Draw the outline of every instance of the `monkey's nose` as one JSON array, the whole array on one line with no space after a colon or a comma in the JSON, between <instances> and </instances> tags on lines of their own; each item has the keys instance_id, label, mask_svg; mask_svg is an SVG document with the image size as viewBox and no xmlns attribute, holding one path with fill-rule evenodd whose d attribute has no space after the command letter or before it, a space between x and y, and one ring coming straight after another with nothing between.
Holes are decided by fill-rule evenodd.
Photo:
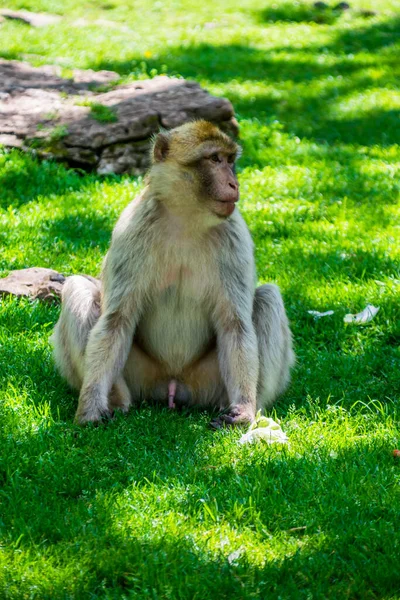
<instances>
[{"instance_id":1,"label":"monkey's nose","mask_svg":"<svg viewBox=\"0 0 400 600\"><path fill-rule=\"evenodd\" d=\"M235 183L229 182L229 186L234 190L236 191L238 189L238 185Z\"/></svg>"}]
</instances>

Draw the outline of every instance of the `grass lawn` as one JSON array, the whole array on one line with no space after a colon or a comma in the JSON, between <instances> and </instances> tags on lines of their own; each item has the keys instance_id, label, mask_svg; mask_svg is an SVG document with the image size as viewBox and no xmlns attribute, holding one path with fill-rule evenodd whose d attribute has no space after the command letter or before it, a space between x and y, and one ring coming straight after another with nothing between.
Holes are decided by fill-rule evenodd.
<instances>
[{"instance_id":1,"label":"grass lawn","mask_svg":"<svg viewBox=\"0 0 400 600\"><path fill-rule=\"evenodd\" d=\"M9 20L0 26L0 57L24 59L34 64L56 63L69 68L114 69L126 80L162 73L176 74L199 81L213 93L231 98L238 114L244 151L239 170L243 213L253 235L260 282L273 281L280 284L292 325L298 360L291 387L273 411L291 440L288 447L239 447L240 431L209 432L207 414L170 414L166 409L141 407L101 428L73 426L77 397L54 371L48 339L60 308L8 298L0 301L0 598L9 599L285 599L400 599L400 462L391 455L400 444L398 424L400 400L400 212L399 208L400 136L400 19L397 0L351 0L351 11L318 13L310 3L251 0L229 1L7 0L2 6L59 13L64 17L57 25L36 29ZM141 178L86 176L55 164L0 150L0 270L3 275L14 269L43 265L67 273L98 273L117 216L142 185ZM362 327L343 323L344 314L362 310L369 302L381 308L374 320ZM316 321L307 310L335 310L333 315ZM362 17L360 10L377 9L376 16Z\"/></svg>"}]
</instances>

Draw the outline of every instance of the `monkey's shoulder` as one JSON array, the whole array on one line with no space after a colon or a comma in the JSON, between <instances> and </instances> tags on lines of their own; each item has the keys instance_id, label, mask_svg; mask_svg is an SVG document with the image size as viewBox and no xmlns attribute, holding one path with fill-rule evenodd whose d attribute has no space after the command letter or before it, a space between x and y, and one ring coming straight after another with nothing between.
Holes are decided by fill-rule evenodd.
<instances>
[{"instance_id":1,"label":"monkey's shoulder","mask_svg":"<svg viewBox=\"0 0 400 600\"><path fill-rule=\"evenodd\" d=\"M160 219L160 206L158 201L153 197L148 195L146 188L127 205L121 214L114 228L112 235L112 243L124 243L128 240L131 241L140 238L140 244L146 238L146 234L151 234L151 231Z\"/></svg>"},{"instance_id":2,"label":"monkey's shoulder","mask_svg":"<svg viewBox=\"0 0 400 600\"><path fill-rule=\"evenodd\" d=\"M233 217L227 221L218 229L216 242L219 250L219 256L221 260L232 262L237 262L244 265L252 264L254 261L254 245L248 228L243 218L238 211L235 211Z\"/></svg>"},{"instance_id":3,"label":"monkey's shoulder","mask_svg":"<svg viewBox=\"0 0 400 600\"><path fill-rule=\"evenodd\" d=\"M220 245L227 245L232 249L243 248L253 251L253 242L248 227L239 210L235 210L231 218L222 223L217 229Z\"/></svg>"}]
</instances>

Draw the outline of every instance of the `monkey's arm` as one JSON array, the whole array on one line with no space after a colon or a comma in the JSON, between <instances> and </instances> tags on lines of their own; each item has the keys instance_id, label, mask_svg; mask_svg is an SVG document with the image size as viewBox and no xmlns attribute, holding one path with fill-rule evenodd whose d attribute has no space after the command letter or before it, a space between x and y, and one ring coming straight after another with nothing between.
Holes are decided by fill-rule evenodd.
<instances>
[{"instance_id":1,"label":"monkey's arm","mask_svg":"<svg viewBox=\"0 0 400 600\"><path fill-rule=\"evenodd\" d=\"M259 362L257 340L252 321L251 314L244 314L237 305L228 302L218 308L216 322L218 355L222 377L225 383L230 403L230 411L226 414L219 418L229 424L244 423L250 422L255 418Z\"/></svg>"},{"instance_id":2,"label":"monkey's arm","mask_svg":"<svg viewBox=\"0 0 400 600\"><path fill-rule=\"evenodd\" d=\"M220 241L219 270L221 289L215 294L214 325L217 335L218 354L221 373L227 390L230 403L230 412L220 417L219 422L224 421L229 424L251 422L255 417L259 368L258 342L253 323L253 311L255 280L255 268L252 241L246 225L239 214L231 221L224 230Z\"/></svg>"},{"instance_id":3,"label":"monkey's arm","mask_svg":"<svg viewBox=\"0 0 400 600\"><path fill-rule=\"evenodd\" d=\"M113 240L103 268L102 314L90 333L85 353L84 378L81 390L76 418L79 423L98 420L109 413L108 398L111 388L124 368L130 351L136 327L143 309L144 299L151 283L146 262L142 255L135 261L133 254L138 244L144 252L146 249L146 240L136 239L134 235L129 236L124 232L113 236Z\"/></svg>"},{"instance_id":4,"label":"monkey's arm","mask_svg":"<svg viewBox=\"0 0 400 600\"><path fill-rule=\"evenodd\" d=\"M137 322L137 315L140 310L140 306L133 296L122 300L120 307L113 310L106 310L93 328L90 334L85 354L85 374L81 390L76 418L79 423L84 423L88 421L96 421L109 414L108 401L109 393L113 384L124 368L132 343L134 333Z\"/></svg>"}]
</instances>

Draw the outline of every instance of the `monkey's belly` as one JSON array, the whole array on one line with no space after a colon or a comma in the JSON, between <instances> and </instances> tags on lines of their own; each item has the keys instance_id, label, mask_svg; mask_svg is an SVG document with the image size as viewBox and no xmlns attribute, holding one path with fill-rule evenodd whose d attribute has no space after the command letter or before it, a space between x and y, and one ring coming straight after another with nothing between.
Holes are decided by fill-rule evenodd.
<instances>
[{"instance_id":1,"label":"monkey's belly","mask_svg":"<svg viewBox=\"0 0 400 600\"><path fill-rule=\"evenodd\" d=\"M152 307L150 311L144 315L138 326L135 339L139 345L147 354L163 363L171 375L178 375L184 368L203 355L209 348L215 338L215 335L208 316L201 306L192 300L161 304Z\"/></svg>"}]
</instances>

